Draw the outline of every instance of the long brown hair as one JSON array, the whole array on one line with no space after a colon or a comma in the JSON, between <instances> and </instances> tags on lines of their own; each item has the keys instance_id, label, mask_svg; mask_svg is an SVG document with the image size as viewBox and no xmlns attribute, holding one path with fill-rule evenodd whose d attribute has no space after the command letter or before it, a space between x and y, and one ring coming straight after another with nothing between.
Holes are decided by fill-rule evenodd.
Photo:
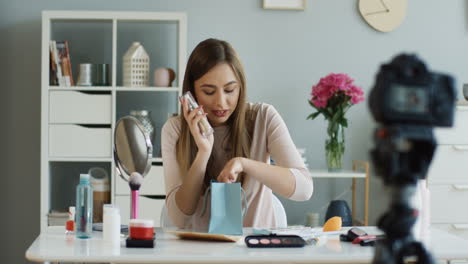
<instances>
[{"instance_id":1,"label":"long brown hair","mask_svg":"<svg viewBox=\"0 0 468 264\"><path fill-rule=\"evenodd\" d=\"M229 159L236 157L245 157L249 158L250 153L252 125L246 119L247 112L246 91L246 83L244 71L242 65L236 52L228 42L215 39L207 39L198 44L190 55L186 69L183 84L183 93L189 91L196 97L194 86L194 82L200 78L218 64L225 63L231 67L239 84L239 97L236 109L227 121L228 129L229 145L227 147ZM189 127L182 114L178 116L181 120L181 133L176 145L177 155L177 159L183 174L187 173L190 167L193 162L198 149L191 133ZM207 165L204 181L206 187L212 179L218 177L210 169L213 162L213 155L212 153ZM237 180L242 183L244 179L244 174Z\"/></svg>"}]
</instances>

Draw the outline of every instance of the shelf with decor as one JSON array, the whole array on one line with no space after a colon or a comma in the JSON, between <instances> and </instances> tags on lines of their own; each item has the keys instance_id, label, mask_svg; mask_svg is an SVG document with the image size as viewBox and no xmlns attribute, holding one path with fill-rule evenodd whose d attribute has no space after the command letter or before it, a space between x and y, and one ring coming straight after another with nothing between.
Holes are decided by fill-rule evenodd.
<instances>
[{"instance_id":1,"label":"shelf with decor","mask_svg":"<svg viewBox=\"0 0 468 264\"><path fill-rule=\"evenodd\" d=\"M355 225L362 225L367 226L369 213L368 214L369 200L369 164L367 161L353 160L352 163L352 170L346 170L334 171L330 172L326 170L310 170L313 179L316 178L338 178L342 179L345 178L352 179L352 218ZM356 216L357 206L357 185L359 179L364 180L364 202L363 206L364 214L362 219L360 219Z\"/></svg>"},{"instance_id":2,"label":"shelf with decor","mask_svg":"<svg viewBox=\"0 0 468 264\"><path fill-rule=\"evenodd\" d=\"M180 89L177 87L122 87L120 86L116 87L94 86L90 87L80 86L50 86L49 90L52 91L128 91L139 92L143 91L160 92L174 92L178 93Z\"/></svg>"},{"instance_id":3,"label":"shelf with decor","mask_svg":"<svg viewBox=\"0 0 468 264\"><path fill-rule=\"evenodd\" d=\"M141 212L152 212L144 216L153 217L157 226L160 213L156 210L164 204L162 161L160 153L160 134L162 126L171 116L178 113L180 106L177 98L181 94L182 78L185 70L187 30L185 13L167 12L120 12L98 11L42 11L41 103L41 231L49 224L48 217L50 213L64 211L74 204L73 198L74 190L80 173L86 173L91 167L101 167L107 172L110 184L110 202L120 205L123 223L129 221L125 217L129 215L130 191L127 183L117 176L115 165L112 155L113 147L113 132L118 119L129 114L133 111L149 111L154 130L152 169L145 180ZM147 82L141 86L123 85L124 68L122 66L124 56L134 42L140 42L148 54ZM52 64L57 68L52 69L50 44L52 40L68 43L69 61L74 85L65 85L53 82L58 67L63 65ZM158 68L163 74L154 79L154 73ZM68 191L64 193L57 189L64 185ZM169 81L162 77L168 75Z\"/></svg>"},{"instance_id":4,"label":"shelf with decor","mask_svg":"<svg viewBox=\"0 0 468 264\"><path fill-rule=\"evenodd\" d=\"M49 91L112 91L114 88L110 86L91 86L87 87L83 86L50 86L49 89Z\"/></svg>"}]
</instances>

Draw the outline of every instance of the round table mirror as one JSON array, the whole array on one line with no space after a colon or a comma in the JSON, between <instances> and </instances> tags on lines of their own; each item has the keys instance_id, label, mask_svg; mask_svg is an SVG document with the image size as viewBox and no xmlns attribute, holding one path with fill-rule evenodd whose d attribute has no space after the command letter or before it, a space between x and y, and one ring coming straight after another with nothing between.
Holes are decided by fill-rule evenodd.
<instances>
[{"instance_id":1,"label":"round table mirror","mask_svg":"<svg viewBox=\"0 0 468 264\"><path fill-rule=\"evenodd\" d=\"M151 167L152 151L152 143L142 124L136 118L129 116L125 116L118 120L114 134L114 159L118 173L125 181L129 181L130 175L134 172L140 173L143 177L147 174Z\"/></svg>"}]
</instances>

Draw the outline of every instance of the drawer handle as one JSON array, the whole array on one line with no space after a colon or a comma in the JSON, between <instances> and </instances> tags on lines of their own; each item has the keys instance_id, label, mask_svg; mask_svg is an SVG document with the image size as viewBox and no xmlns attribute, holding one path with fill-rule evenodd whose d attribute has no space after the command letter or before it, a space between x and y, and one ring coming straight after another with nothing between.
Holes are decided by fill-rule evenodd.
<instances>
[{"instance_id":1,"label":"drawer handle","mask_svg":"<svg viewBox=\"0 0 468 264\"><path fill-rule=\"evenodd\" d=\"M453 228L459 230L468 230L468 224L452 224Z\"/></svg>"},{"instance_id":2,"label":"drawer handle","mask_svg":"<svg viewBox=\"0 0 468 264\"><path fill-rule=\"evenodd\" d=\"M464 145L454 145L453 148L454 149L458 151L468 151L468 146Z\"/></svg>"},{"instance_id":3,"label":"drawer handle","mask_svg":"<svg viewBox=\"0 0 468 264\"><path fill-rule=\"evenodd\" d=\"M459 190L468 190L468 185L461 185L455 184L453 185L452 185L454 189Z\"/></svg>"},{"instance_id":4,"label":"drawer handle","mask_svg":"<svg viewBox=\"0 0 468 264\"><path fill-rule=\"evenodd\" d=\"M109 91L90 91L78 90L77 92L85 94L96 95L109 95L112 93Z\"/></svg>"},{"instance_id":5,"label":"drawer handle","mask_svg":"<svg viewBox=\"0 0 468 264\"><path fill-rule=\"evenodd\" d=\"M110 124L106 125L108 124L76 124L76 125L87 128L97 128L95 129L102 128L111 128L111 125Z\"/></svg>"},{"instance_id":6,"label":"drawer handle","mask_svg":"<svg viewBox=\"0 0 468 264\"><path fill-rule=\"evenodd\" d=\"M166 199L166 195L141 195L147 198L157 200Z\"/></svg>"}]
</instances>

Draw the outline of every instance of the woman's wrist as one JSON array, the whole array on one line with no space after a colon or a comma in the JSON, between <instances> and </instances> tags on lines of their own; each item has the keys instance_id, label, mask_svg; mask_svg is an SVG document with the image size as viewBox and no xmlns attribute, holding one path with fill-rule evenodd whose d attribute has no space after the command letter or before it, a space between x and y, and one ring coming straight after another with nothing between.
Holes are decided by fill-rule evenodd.
<instances>
[{"instance_id":1,"label":"woman's wrist","mask_svg":"<svg viewBox=\"0 0 468 264\"><path fill-rule=\"evenodd\" d=\"M235 160L236 158L241 165L242 169L243 172L247 174L248 172L248 167L249 159L248 159L244 157L236 157Z\"/></svg>"},{"instance_id":2,"label":"woman's wrist","mask_svg":"<svg viewBox=\"0 0 468 264\"><path fill-rule=\"evenodd\" d=\"M195 158L197 160L203 161L207 163L211 155L211 152L198 151Z\"/></svg>"}]
</instances>

